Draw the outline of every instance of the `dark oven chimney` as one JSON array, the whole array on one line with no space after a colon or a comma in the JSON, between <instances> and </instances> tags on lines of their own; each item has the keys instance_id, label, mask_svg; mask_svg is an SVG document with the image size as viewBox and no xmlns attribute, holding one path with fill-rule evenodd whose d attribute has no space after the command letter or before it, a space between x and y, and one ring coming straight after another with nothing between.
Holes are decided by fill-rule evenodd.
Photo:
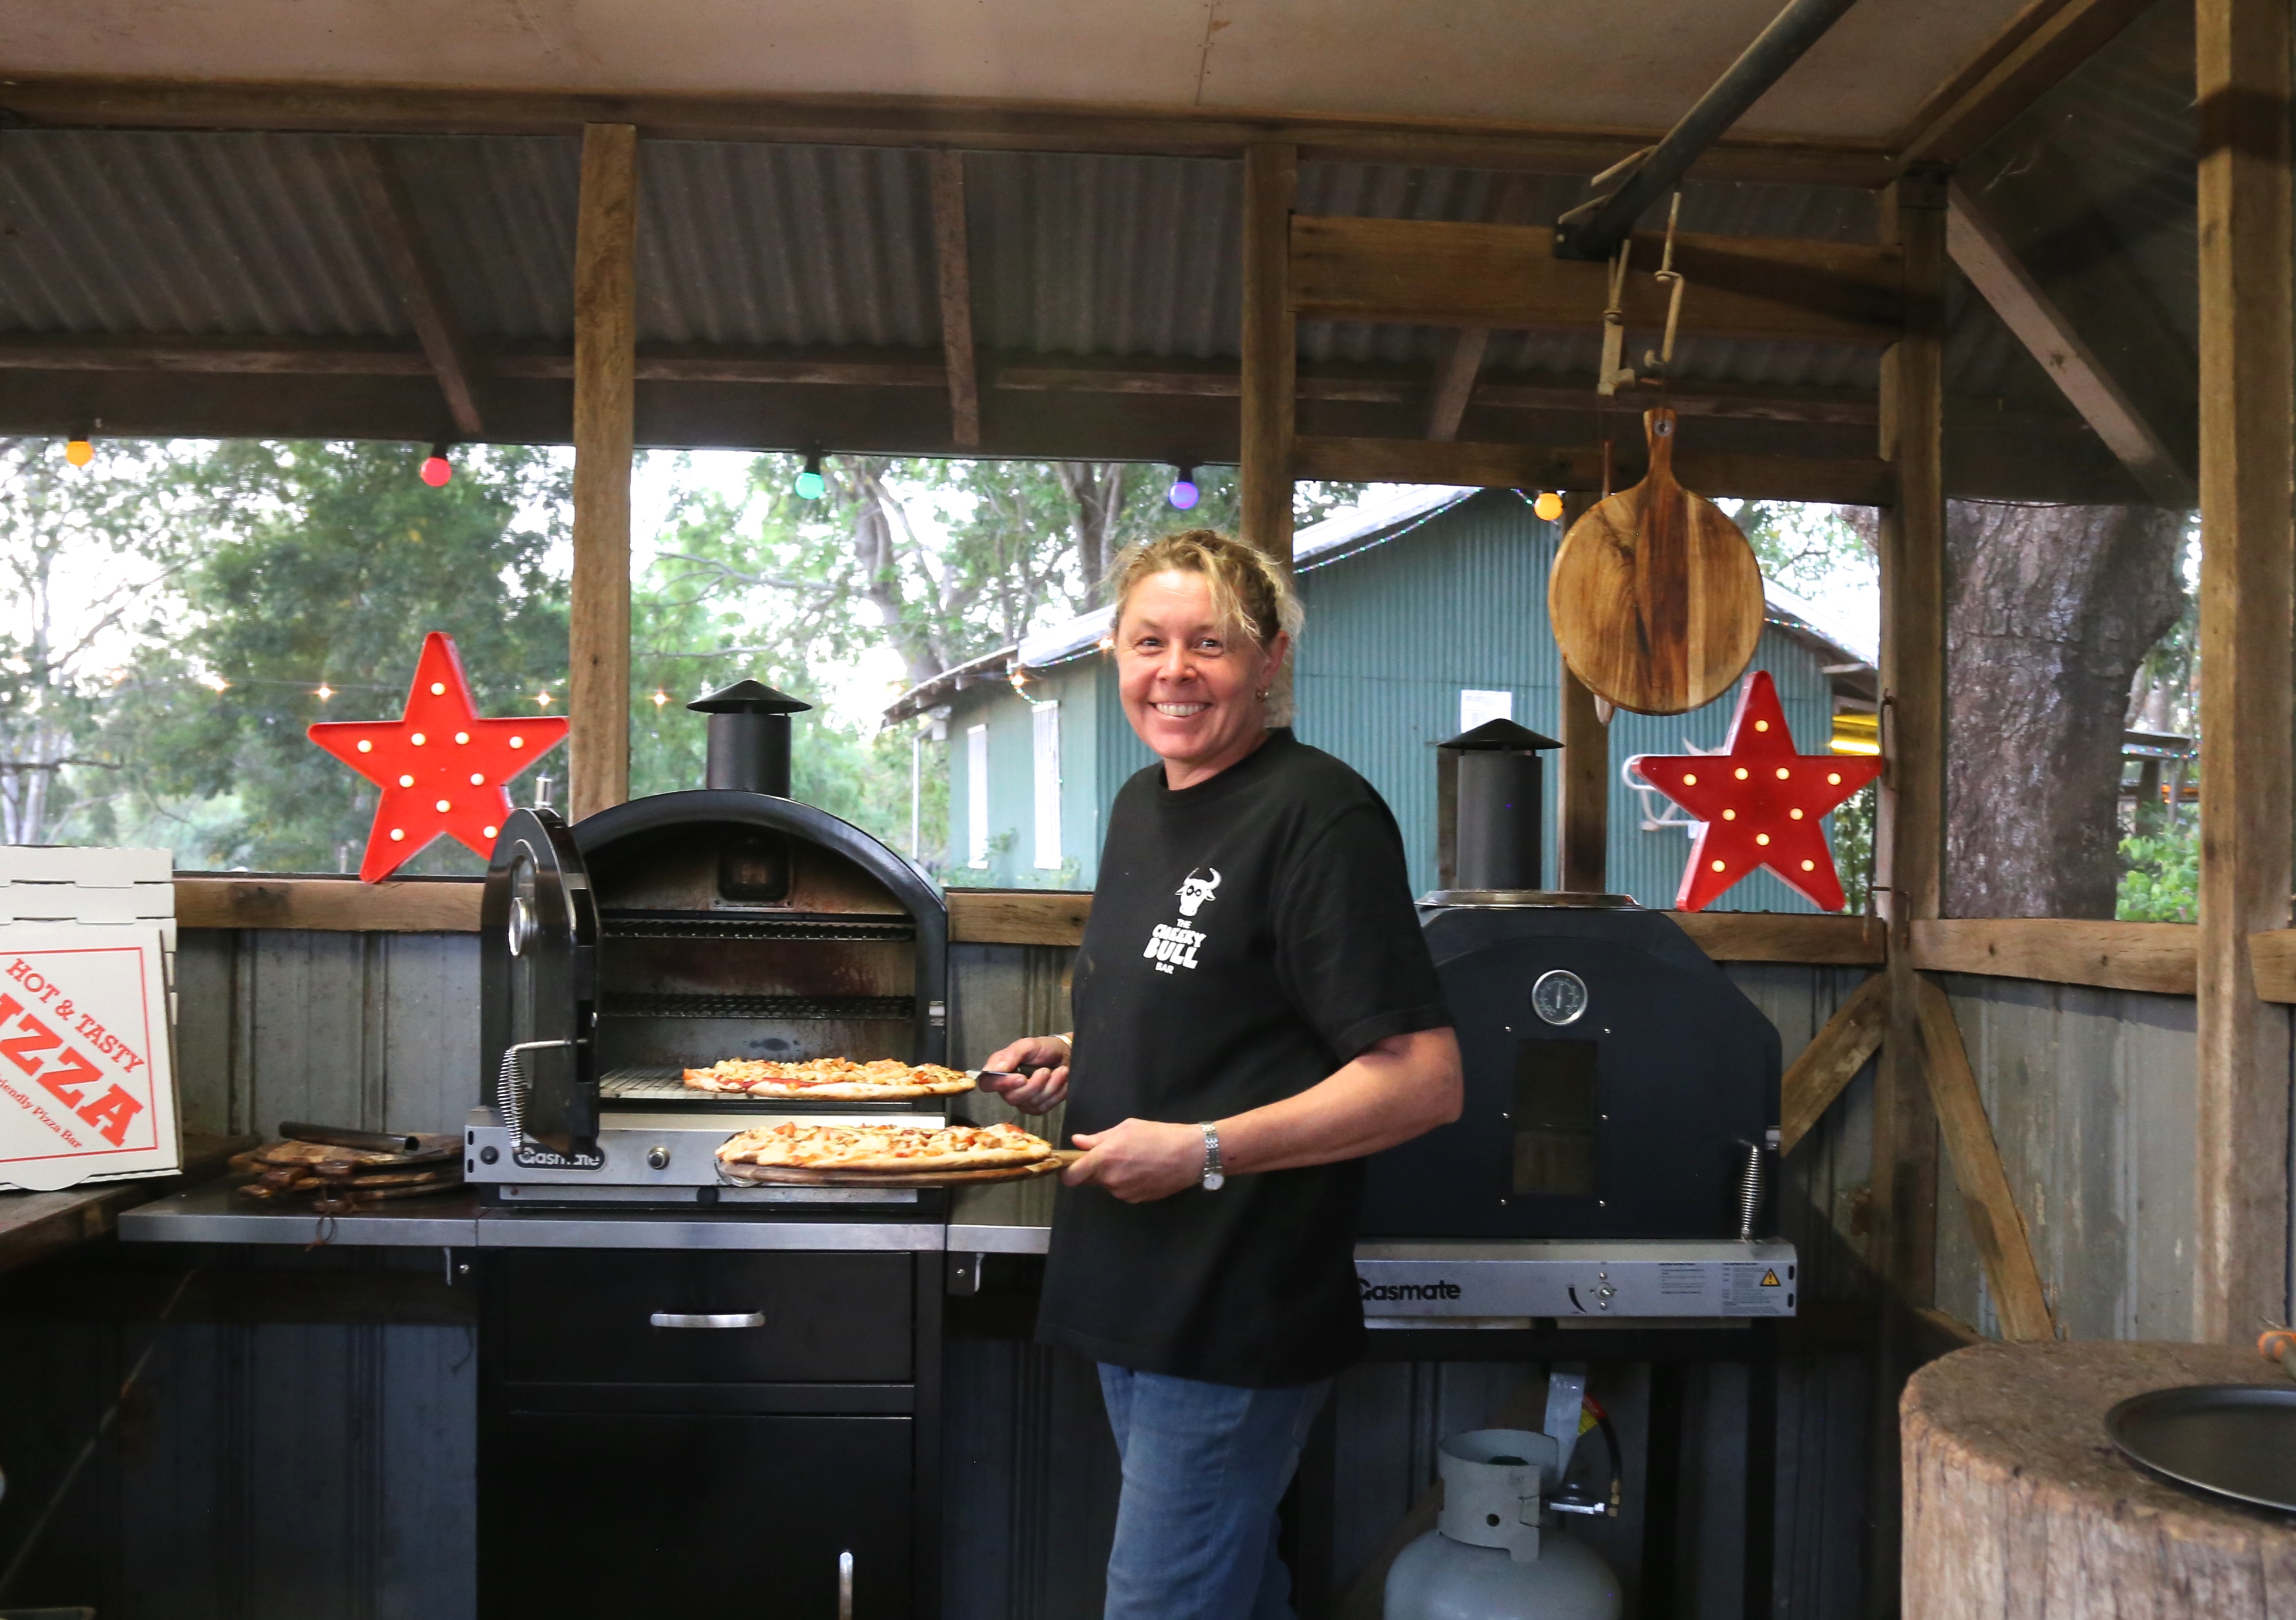
<instances>
[{"instance_id":1,"label":"dark oven chimney","mask_svg":"<svg viewBox=\"0 0 2296 1620\"><path fill-rule=\"evenodd\" d=\"M1543 765L1538 751L1562 747L1560 743L1508 720L1496 718L1439 745L1439 888L1447 891L1536 891L1543 888Z\"/></svg>"},{"instance_id":2,"label":"dark oven chimney","mask_svg":"<svg viewBox=\"0 0 2296 1620\"><path fill-rule=\"evenodd\" d=\"M686 705L689 709L708 715L706 788L764 793L785 798L791 797L791 714L809 709L813 706L754 680L745 679Z\"/></svg>"}]
</instances>

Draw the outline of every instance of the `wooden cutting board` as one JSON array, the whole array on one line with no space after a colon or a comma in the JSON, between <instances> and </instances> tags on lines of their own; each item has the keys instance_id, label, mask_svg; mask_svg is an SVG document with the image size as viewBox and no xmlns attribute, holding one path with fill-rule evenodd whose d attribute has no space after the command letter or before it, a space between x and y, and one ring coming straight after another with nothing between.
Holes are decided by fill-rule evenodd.
<instances>
[{"instance_id":1,"label":"wooden cutting board","mask_svg":"<svg viewBox=\"0 0 2296 1620\"><path fill-rule=\"evenodd\" d=\"M1765 601L1759 565L1745 536L1712 503L1679 487L1670 468L1677 423L1673 411L1659 407L1644 413L1651 465L1643 481L1601 502L1573 525L1558 552L1549 583L1550 618L1562 657L1581 683L1620 708L1652 715L1678 714L1702 706L1726 691L1752 659L1764 620Z\"/></svg>"}]
</instances>

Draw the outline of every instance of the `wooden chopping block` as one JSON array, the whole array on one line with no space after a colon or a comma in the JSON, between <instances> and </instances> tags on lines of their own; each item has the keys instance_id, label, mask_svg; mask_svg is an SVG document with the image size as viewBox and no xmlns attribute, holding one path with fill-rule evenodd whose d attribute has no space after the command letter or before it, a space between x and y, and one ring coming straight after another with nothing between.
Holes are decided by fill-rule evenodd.
<instances>
[{"instance_id":1,"label":"wooden chopping block","mask_svg":"<svg viewBox=\"0 0 2296 1620\"><path fill-rule=\"evenodd\" d=\"M1643 481L1603 501L1574 523L1558 552L1549 584L1550 618L1563 659L1581 683L1620 708L1652 715L1675 715L1702 706L1726 692L1752 659L1765 618L1765 597L1758 561L1743 534L1712 503L1679 487L1670 468L1677 426L1676 413L1660 406L1644 413L1651 465Z\"/></svg>"}]
</instances>

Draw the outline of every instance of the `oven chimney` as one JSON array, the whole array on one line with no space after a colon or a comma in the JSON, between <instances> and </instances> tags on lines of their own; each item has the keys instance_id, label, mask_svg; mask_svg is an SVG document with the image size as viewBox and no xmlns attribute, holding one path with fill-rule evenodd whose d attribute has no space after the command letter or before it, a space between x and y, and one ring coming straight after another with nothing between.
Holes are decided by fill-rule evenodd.
<instances>
[{"instance_id":1,"label":"oven chimney","mask_svg":"<svg viewBox=\"0 0 2296 1620\"><path fill-rule=\"evenodd\" d=\"M686 705L688 708L709 716L706 788L758 792L783 798L791 798L791 714L809 709L813 706L754 680L745 679Z\"/></svg>"},{"instance_id":2,"label":"oven chimney","mask_svg":"<svg viewBox=\"0 0 2296 1620\"><path fill-rule=\"evenodd\" d=\"M1445 890L1535 891L1543 888L1543 763L1538 751L1560 748L1562 744L1505 719L1494 719L1438 745L1439 888Z\"/></svg>"}]
</instances>

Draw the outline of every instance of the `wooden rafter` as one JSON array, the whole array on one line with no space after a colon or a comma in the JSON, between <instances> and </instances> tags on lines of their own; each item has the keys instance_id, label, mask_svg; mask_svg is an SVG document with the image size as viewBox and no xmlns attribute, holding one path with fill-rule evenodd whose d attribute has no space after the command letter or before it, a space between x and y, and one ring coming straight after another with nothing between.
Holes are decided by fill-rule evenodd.
<instances>
[{"instance_id":1,"label":"wooden rafter","mask_svg":"<svg viewBox=\"0 0 2296 1620\"><path fill-rule=\"evenodd\" d=\"M1289 143L1312 160L1388 162L1551 174L1593 174L1649 145L1664 132L1431 119L1288 115L1200 109L1105 110L969 98L809 95L626 94L530 90L133 79L12 72L0 89L0 109L40 127L300 131L381 135L576 135L592 123L632 123L649 139L816 143L932 149L1234 157L1257 142ZM1871 188L1889 177L1887 154L1880 143L1824 143L1734 133L1700 158L1700 177Z\"/></svg>"},{"instance_id":2,"label":"wooden rafter","mask_svg":"<svg viewBox=\"0 0 2296 1620\"><path fill-rule=\"evenodd\" d=\"M2028 1230L2007 1179L1992 1127L1949 1001L1933 981L1916 976L1918 1014L1930 1093L2005 1338L2016 1343L2055 1338L2055 1324L2034 1257Z\"/></svg>"},{"instance_id":3,"label":"wooden rafter","mask_svg":"<svg viewBox=\"0 0 2296 1620\"><path fill-rule=\"evenodd\" d=\"M1600 487L1602 453L1584 446L1443 442L1413 438L1300 437L1292 444L1292 474L1295 479L1437 483L1524 489L1592 490ZM1675 469L1685 486L1716 496L1865 505L1885 505L1895 486L1889 467L1882 462L1688 450L1675 454ZM1617 468L1618 481L1629 483L1639 475L1639 461L1621 456Z\"/></svg>"},{"instance_id":4,"label":"wooden rafter","mask_svg":"<svg viewBox=\"0 0 2296 1620\"><path fill-rule=\"evenodd\" d=\"M1894 146L1898 161L1904 166L1956 163L1965 158L2102 48L2152 4L2152 0L2034 0L2002 34L1919 109Z\"/></svg>"},{"instance_id":5,"label":"wooden rafter","mask_svg":"<svg viewBox=\"0 0 2296 1620\"><path fill-rule=\"evenodd\" d=\"M980 406L974 346L973 318L963 152L945 150L929 154L939 288L947 382L950 402L952 441L961 448L977 447L980 441Z\"/></svg>"},{"instance_id":6,"label":"wooden rafter","mask_svg":"<svg viewBox=\"0 0 2296 1620\"><path fill-rule=\"evenodd\" d=\"M1870 976L1835 1011L1782 1076L1779 1152L1791 1153L1880 1046L1889 1024L1890 978L1885 972Z\"/></svg>"},{"instance_id":7,"label":"wooden rafter","mask_svg":"<svg viewBox=\"0 0 2296 1620\"><path fill-rule=\"evenodd\" d=\"M1438 442L1456 439L1478 378L1490 335L1488 328L1469 327L1457 330L1450 350L1437 372L1430 404L1426 438Z\"/></svg>"},{"instance_id":8,"label":"wooden rafter","mask_svg":"<svg viewBox=\"0 0 2296 1620\"><path fill-rule=\"evenodd\" d=\"M394 286L446 400L455 430L465 438L480 438L486 430L479 399L480 372L454 308L447 283L428 247L406 182L390 143L370 139L352 143L348 156L365 213Z\"/></svg>"},{"instance_id":9,"label":"wooden rafter","mask_svg":"<svg viewBox=\"0 0 2296 1620\"><path fill-rule=\"evenodd\" d=\"M1982 210L1958 184L1949 187L1948 243L1952 258L1980 295L2057 384L2075 408L2151 497L2167 508L2188 511L2196 496L2191 472L2112 370L2032 275Z\"/></svg>"}]
</instances>

